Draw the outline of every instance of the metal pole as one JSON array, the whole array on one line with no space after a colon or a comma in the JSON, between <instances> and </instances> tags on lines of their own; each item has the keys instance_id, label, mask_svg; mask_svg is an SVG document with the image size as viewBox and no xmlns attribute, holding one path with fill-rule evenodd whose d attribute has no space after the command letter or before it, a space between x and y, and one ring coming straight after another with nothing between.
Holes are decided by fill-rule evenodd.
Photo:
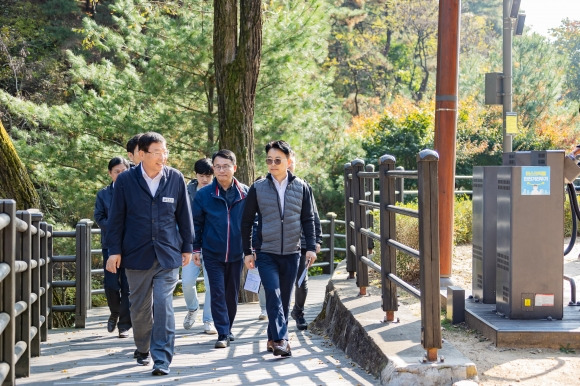
<instances>
[{"instance_id":1,"label":"metal pole","mask_svg":"<svg viewBox=\"0 0 580 386\"><path fill-rule=\"evenodd\" d=\"M503 60L503 86L504 91L503 100L503 153L512 152L512 135L506 132L506 113L512 111L512 34L513 30L512 25L513 21L510 17L511 0L503 0L503 48L502 52Z\"/></svg>"},{"instance_id":2,"label":"metal pole","mask_svg":"<svg viewBox=\"0 0 580 386\"><path fill-rule=\"evenodd\" d=\"M451 267L453 244L453 214L455 182L456 140L458 87L460 14L461 4L460 0L440 0L439 6L438 46L437 55L436 96L435 129L435 147L440 157L439 166L441 173L439 173L439 233L441 252L440 267L441 277L449 277L451 273Z\"/></svg>"}]
</instances>

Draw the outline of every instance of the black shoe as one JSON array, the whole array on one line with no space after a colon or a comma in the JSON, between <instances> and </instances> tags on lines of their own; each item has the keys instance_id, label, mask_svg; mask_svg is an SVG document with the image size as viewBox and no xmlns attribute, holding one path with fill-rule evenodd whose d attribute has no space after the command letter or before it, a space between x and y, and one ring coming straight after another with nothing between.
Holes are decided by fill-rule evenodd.
<instances>
[{"instance_id":1,"label":"black shoe","mask_svg":"<svg viewBox=\"0 0 580 386\"><path fill-rule=\"evenodd\" d=\"M300 317L296 318L296 325L299 331L300 330L306 330L308 326L308 325L304 317L305 316L298 316Z\"/></svg>"},{"instance_id":2,"label":"black shoe","mask_svg":"<svg viewBox=\"0 0 580 386\"><path fill-rule=\"evenodd\" d=\"M295 309L294 308L291 312L291 317L296 321L296 325L299 331L300 330L306 330L308 325L306 321L305 320L304 315L301 311L300 313Z\"/></svg>"},{"instance_id":3,"label":"black shoe","mask_svg":"<svg viewBox=\"0 0 580 386\"><path fill-rule=\"evenodd\" d=\"M118 316L112 315L110 315L110 316L107 323L107 330L110 334L111 333L115 330L117 324L118 318Z\"/></svg>"},{"instance_id":4,"label":"black shoe","mask_svg":"<svg viewBox=\"0 0 580 386\"><path fill-rule=\"evenodd\" d=\"M143 353L137 351L136 353L137 357L137 363L144 366L150 365L149 364L151 360L150 354L149 352Z\"/></svg>"},{"instance_id":5,"label":"black shoe","mask_svg":"<svg viewBox=\"0 0 580 386\"><path fill-rule=\"evenodd\" d=\"M137 349L134 351L133 358L138 358L139 352Z\"/></svg>"},{"instance_id":6,"label":"black shoe","mask_svg":"<svg viewBox=\"0 0 580 386\"><path fill-rule=\"evenodd\" d=\"M217 348L225 348L229 346L230 344L230 340L228 337L228 335L219 335L218 339L216 342L214 347Z\"/></svg>"},{"instance_id":7,"label":"black shoe","mask_svg":"<svg viewBox=\"0 0 580 386\"><path fill-rule=\"evenodd\" d=\"M119 338L127 338L129 337L129 333L128 330L123 329L119 329Z\"/></svg>"},{"instance_id":8,"label":"black shoe","mask_svg":"<svg viewBox=\"0 0 580 386\"><path fill-rule=\"evenodd\" d=\"M229 340L230 341L234 341L235 339L234 335L232 335L234 334L230 332L227 336Z\"/></svg>"}]
</instances>

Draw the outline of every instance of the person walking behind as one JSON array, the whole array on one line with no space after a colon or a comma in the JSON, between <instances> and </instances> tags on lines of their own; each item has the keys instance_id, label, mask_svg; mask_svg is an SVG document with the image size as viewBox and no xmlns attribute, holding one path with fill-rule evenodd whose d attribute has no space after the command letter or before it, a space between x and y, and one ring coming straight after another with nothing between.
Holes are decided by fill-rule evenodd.
<instances>
[{"instance_id":1,"label":"person walking behind","mask_svg":"<svg viewBox=\"0 0 580 386\"><path fill-rule=\"evenodd\" d=\"M108 248L106 241L106 237L108 230L108 217L114 190L116 180L119 175L129 169L129 162L125 159L121 157L113 157L108 164L108 173L112 181L109 185L104 188L97 193L94 211L94 217L96 222L101 230L101 242L103 259L104 281L104 288L108 306L110 311L110 315L107 324L107 329L110 334L118 327L119 338L127 338L132 325L130 316L129 287L124 269L120 268L116 273L112 273L106 270L106 264L109 257Z\"/></svg>"},{"instance_id":2,"label":"person walking behind","mask_svg":"<svg viewBox=\"0 0 580 386\"><path fill-rule=\"evenodd\" d=\"M288 171L291 147L284 141L279 140L268 143L265 148L269 173L264 179L255 182L249 190L246 204L242 219L242 239L245 265L250 270L257 265L265 292L268 317L268 337L267 348L276 356L291 356L291 350L288 340L288 326L289 305L293 287L296 280L301 247L300 240L302 231L306 239L306 268L310 267L316 258L316 245L313 208L307 186L303 181ZM252 229L256 214L258 214L257 244L252 246Z\"/></svg>"},{"instance_id":3,"label":"person walking behind","mask_svg":"<svg viewBox=\"0 0 580 386\"><path fill-rule=\"evenodd\" d=\"M203 253L201 256L201 265L194 264L190 264L182 268L182 287L185 300L188 311L183 322L183 327L188 330L192 328L195 322L199 309L199 301L197 295L197 277L199 276L200 270L203 266L203 271L205 291L205 299L203 313L204 332L208 334L218 334L214 326L211 311L211 297L210 286L206 270L203 263ZM192 210L194 201L197 191L206 186L210 185L213 179L213 167L209 158L201 158L194 165L194 169L197 178L190 181L187 187L188 195Z\"/></svg>"},{"instance_id":4,"label":"person walking behind","mask_svg":"<svg viewBox=\"0 0 580 386\"><path fill-rule=\"evenodd\" d=\"M141 158L139 154L138 142L140 137L142 136L142 133L140 133L135 135L128 141L126 145L127 155L129 159L131 168L132 167L136 165L137 165L141 162Z\"/></svg>"},{"instance_id":5,"label":"person walking behind","mask_svg":"<svg viewBox=\"0 0 580 386\"><path fill-rule=\"evenodd\" d=\"M241 219L245 204L248 189L246 185L240 183L234 176L237 167L235 154L229 150L223 149L213 154L212 161L215 178L209 186L198 191L194 199L193 216L195 231L194 251L193 258L195 264L200 265L201 251L203 251L204 265L206 269L211 289L211 309L215 327L218 334L218 338L215 344L215 348L227 348L233 340L232 327L237 312L238 294L243 261L243 254L240 229Z\"/></svg>"},{"instance_id":6,"label":"person walking behind","mask_svg":"<svg viewBox=\"0 0 580 386\"><path fill-rule=\"evenodd\" d=\"M306 330L308 325L304 317L304 309L308 291L308 274L306 273L302 282L299 286L298 282L306 268L306 238L303 232L301 238L301 251L298 268L297 277L295 285L295 293L294 305L290 316L296 321L296 327L300 330ZM315 200L313 194L312 188L308 183L304 181L307 187L313 207L315 225L316 247L315 253L320 253L322 239L322 228ZM291 173L295 173L296 161L295 151L291 150L290 155L290 161L288 169Z\"/></svg>"},{"instance_id":7,"label":"person walking behind","mask_svg":"<svg viewBox=\"0 0 580 386\"><path fill-rule=\"evenodd\" d=\"M118 177L115 186L109 217L109 231L106 238L110 255L105 269L115 274L120 267L125 268L130 290L131 315L134 338L137 350L134 354L138 364L148 365L152 358L154 363L152 375L168 375L174 353L175 335L175 320L173 306L173 292L177 284L180 266L189 264L192 252L193 228L190 205L187 195L186 183L181 172L166 165L168 154L165 137L153 131L141 135L138 144L141 163Z\"/></svg>"}]
</instances>

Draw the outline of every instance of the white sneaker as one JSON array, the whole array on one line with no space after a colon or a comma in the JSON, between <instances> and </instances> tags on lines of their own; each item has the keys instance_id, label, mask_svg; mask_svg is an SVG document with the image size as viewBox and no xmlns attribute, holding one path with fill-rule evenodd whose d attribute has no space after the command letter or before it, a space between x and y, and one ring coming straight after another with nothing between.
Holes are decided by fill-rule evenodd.
<instances>
[{"instance_id":1,"label":"white sneaker","mask_svg":"<svg viewBox=\"0 0 580 386\"><path fill-rule=\"evenodd\" d=\"M207 334L214 335L212 334L217 334L217 331L215 327L214 326L213 322L204 322L204 332Z\"/></svg>"},{"instance_id":2,"label":"white sneaker","mask_svg":"<svg viewBox=\"0 0 580 386\"><path fill-rule=\"evenodd\" d=\"M197 309L193 311L188 311L185 318L183 323L183 327L188 330L192 328L195 322L199 309Z\"/></svg>"},{"instance_id":3,"label":"white sneaker","mask_svg":"<svg viewBox=\"0 0 580 386\"><path fill-rule=\"evenodd\" d=\"M266 310L262 310L258 318L260 320L264 320L268 319L268 318Z\"/></svg>"}]
</instances>

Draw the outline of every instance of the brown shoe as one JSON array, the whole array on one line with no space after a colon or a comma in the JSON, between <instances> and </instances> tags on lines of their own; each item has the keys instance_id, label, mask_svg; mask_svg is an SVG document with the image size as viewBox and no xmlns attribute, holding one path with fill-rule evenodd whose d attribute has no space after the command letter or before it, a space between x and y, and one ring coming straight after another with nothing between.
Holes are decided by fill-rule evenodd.
<instances>
[{"instance_id":1,"label":"brown shoe","mask_svg":"<svg viewBox=\"0 0 580 386\"><path fill-rule=\"evenodd\" d=\"M267 351L269 352L273 352L274 350L274 341L272 340L268 340L267 343Z\"/></svg>"},{"instance_id":2,"label":"brown shoe","mask_svg":"<svg viewBox=\"0 0 580 386\"><path fill-rule=\"evenodd\" d=\"M283 339L283 340L274 341L273 348L273 355L276 356L288 357L291 356L291 349L288 341Z\"/></svg>"}]
</instances>

